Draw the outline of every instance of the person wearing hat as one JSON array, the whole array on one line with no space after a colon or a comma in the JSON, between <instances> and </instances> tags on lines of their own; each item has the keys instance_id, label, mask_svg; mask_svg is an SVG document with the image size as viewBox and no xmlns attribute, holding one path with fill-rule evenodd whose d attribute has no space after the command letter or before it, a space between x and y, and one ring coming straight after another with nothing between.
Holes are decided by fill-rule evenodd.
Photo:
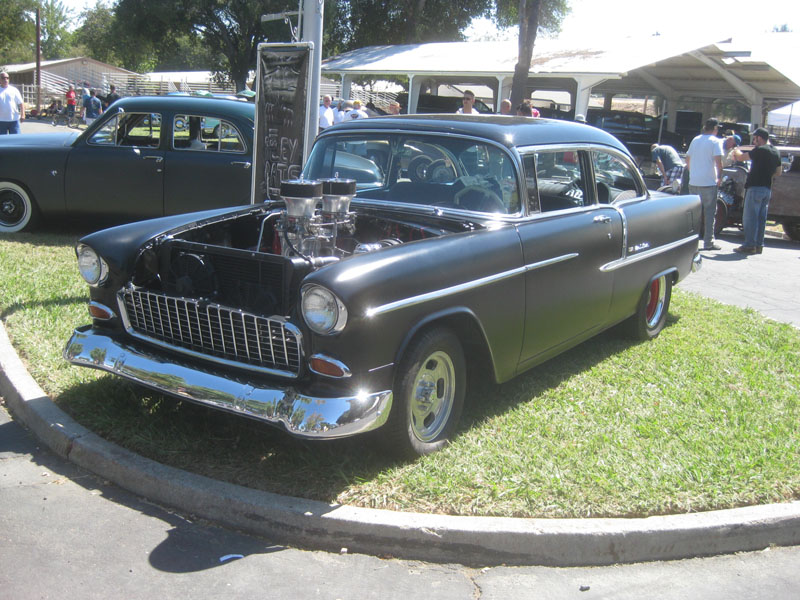
<instances>
[{"instance_id":1,"label":"person wearing hat","mask_svg":"<svg viewBox=\"0 0 800 600\"><path fill-rule=\"evenodd\" d=\"M741 137L736 134L726 136L723 140L723 167L729 167L740 161L737 161L734 155L734 149L741 145Z\"/></svg>"},{"instance_id":2,"label":"person wearing hat","mask_svg":"<svg viewBox=\"0 0 800 600\"><path fill-rule=\"evenodd\" d=\"M743 214L743 225L745 236L744 244L734 249L738 253L748 255L762 253L763 249L765 230L773 177L781 175L782 169L780 156L776 148L769 143L769 131L761 126L752 133L753 149L745 151L734 147L734 157L738 160L750 160L751 164L745 185L746 193Z\"/></svg>"}]
</instances>

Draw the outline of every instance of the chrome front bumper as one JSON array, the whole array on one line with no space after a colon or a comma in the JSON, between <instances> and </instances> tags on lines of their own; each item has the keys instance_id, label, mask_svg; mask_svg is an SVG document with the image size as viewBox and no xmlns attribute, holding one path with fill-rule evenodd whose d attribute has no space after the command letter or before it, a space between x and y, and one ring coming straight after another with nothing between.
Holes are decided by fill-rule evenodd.
<instances>
[{"instance_id":1,"label":"chrome front bumper","mask_svg":"<svg viewBox=\"0 0 800 600\"><path fill-rule=\"evenodd\" d=\"M227 376L170 360L98 331L88 325L76 329L64 349L64 358L72 364L108 371L160 392L193 402L232 412L283 427L294 436L308 438L336 438L350 436L374 429L386 423L392 403L392 390L376 392L365 391L357 395L337 397L321 397L304 394L291 387L265 386L261 381L248 379L247 375Z\"/></svg>"}]
</instances>

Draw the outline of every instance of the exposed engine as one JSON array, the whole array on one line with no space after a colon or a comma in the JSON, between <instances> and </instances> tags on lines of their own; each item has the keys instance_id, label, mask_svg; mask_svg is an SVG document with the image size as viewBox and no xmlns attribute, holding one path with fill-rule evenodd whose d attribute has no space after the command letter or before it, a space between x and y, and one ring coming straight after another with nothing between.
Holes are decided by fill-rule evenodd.
<instances>
[{"instance_id":1,"label":"exposed engine","mask_svg":"<svg viewBox=\"0 0 800 600\"><path fill-rule=\"evenodd\" d=\"M274 226L272 252L288 257L301 257L316 266L354 254L363 253L402 243L396 239L387 239L374 242L359 242L353 237L355 232L355 214L349 211L350 203L356 192L356 181L347 179L330 179L321 181L299 180L286 181L281 184L281 195L287 207L280 213ZM259 247L263 248L265 233L270 219L275 218L273 213L262 224Z\"/></svg>"}]
</instances>

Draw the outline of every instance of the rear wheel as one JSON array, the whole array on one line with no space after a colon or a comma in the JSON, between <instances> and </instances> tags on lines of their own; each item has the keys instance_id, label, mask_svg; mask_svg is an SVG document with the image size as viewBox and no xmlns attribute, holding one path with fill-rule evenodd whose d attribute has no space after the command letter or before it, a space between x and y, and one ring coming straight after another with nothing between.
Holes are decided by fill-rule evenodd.
<instances>
[{"instance_id":1,"label":"rear wheel","mask_svg":"<svg viewBox=\"0 0 800 600\"><path fill-rule=\"evenodd\" d=\"M454 434L463 408L466 383L466 374L464 354L459 340L449 329L438 327L426 331L413 342L400 362L394 390L394 403L386 427L385 441L394 453L404 457L414 457L433 453L446 446Z\"/></svg>"},{"instance_id":2,"label":"rear wheel","mask_svg":"<svg viewBox=\"0 0 800 600\"><path fill-rule=\"evenodd\" d=\"M13 233L32 227L36 219L36 208L32 199L25 189L14 183L6 181L0 181L0 233Z\"/></svg>"},{"instance_id":3,"label":"rear wheel","mask_svg":"<svg viewBox=\"0 0 800 600\"><path fill-rule=\"evenodd\" d=\"M672 280L670 275L663 275L652 280L645 290L639 302L636 313L626 321L627 333L635 339L644 340L652 339L658 336L665 324L671 297Z\"/></svg>"}]
</instances>

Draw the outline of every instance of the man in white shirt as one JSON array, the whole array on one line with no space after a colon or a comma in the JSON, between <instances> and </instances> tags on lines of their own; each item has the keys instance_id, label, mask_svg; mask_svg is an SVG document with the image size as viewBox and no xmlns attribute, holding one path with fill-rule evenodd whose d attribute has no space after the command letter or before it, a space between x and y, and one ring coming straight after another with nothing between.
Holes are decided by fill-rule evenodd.
<instances>
[{"instance_id":1,"label":"man in white shirt","mask_svg":"<svg viewBox=\"0 0 800 600\"><path fill-rule=\"evenodd\" d=\"M711 118L706 121L703 132L693 139L686 154L686 166L689 170L689 193L699 195L702 203L704 223L703 242L703 250L720 250L719 246L714 243L714 226L717 196L717 190L722 178L722 158L723 152L721 142L716 136L718 125L717 119Z\"/></svg>"},{"instance_id":2,"label":"man in white shirt","mask_svg":"<svg viewBox=\"0 0 800 600\"><path fill-rule=\"evenodd\" d=\"M463 94L462 103L462 107L458 109L456 114L478 114L478 112L473 109L475 98L475 94L470 90L465 90Z\"/></svg>"},{"instance_id":3,"label":"man in white shirt","mask_svg":"<svg viewBox=\"0 0 800 600\"><path fill-rule=\"evenodd\" d=\"M321 131L334 124L334 112L331 105L332 99L329 95L324 95L323 102L319 109L319 130Z\"/></svg>"},{"instance_id":4,"label":"man in white shirt","mask_svg":"<svg viewBox=\"0 0 800 600\"><path fill-rule=\"evenodd\" d=\"M0 71L0 134L20 134L20 121L25 119L25 109L23 99L18 89L9 83L10 77L6 71Z\"/></svg>"}]
</instances>

